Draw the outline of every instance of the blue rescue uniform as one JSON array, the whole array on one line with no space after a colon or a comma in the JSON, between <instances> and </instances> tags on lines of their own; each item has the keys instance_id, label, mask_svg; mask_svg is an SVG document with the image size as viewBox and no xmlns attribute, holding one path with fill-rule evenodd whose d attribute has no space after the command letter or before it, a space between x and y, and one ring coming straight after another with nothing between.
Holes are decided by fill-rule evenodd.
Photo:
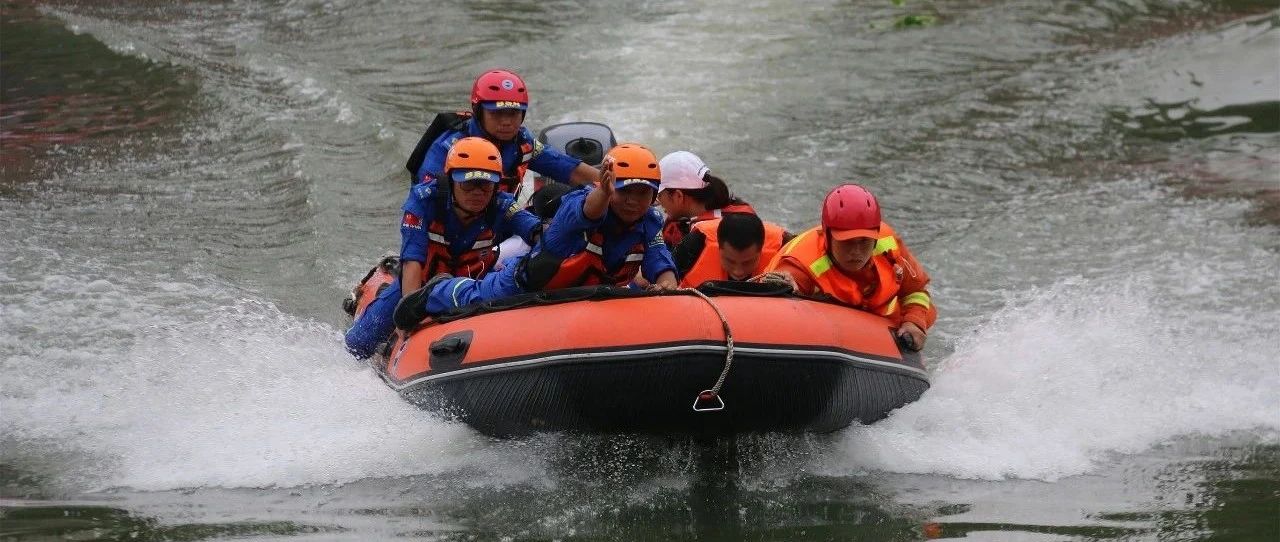
<instances>
[{"instance_id":1,"label":"blue rescue uniform","mask_svg":"<svg viewBox=\"0 0 1280 542\"><path fill-rule=\"evenodd\" d=\"M498 242L517 234L528 243L533 243L532 238L540 223L537 217L517 204L512 195L497 191L491 212L468 224L463 224L452 210L452 195L435 181L420 183L411 188L403 206L401 261L413 261L428 264L431 236L438 235L448 242L448 255L459 259L464 253L473 252L478 244L486 245L480 250L496 248ZM400 283L398 279L386 288L371 304L347 332L345 338L347 349L359 358L370 357L380 342L385 341L394 329L393 315L395 307L402 297ZM424 282L430 278L431 269L424 268ZM483 238L489 238L489 243L476 243ZM432 233L434 226L443 233ZM489 269L482 269L481 275Z\"/></svg>"},{"instance_id":2,"label":"blue rescue uniform","mask_svg":"<svg viewBox=\"0 0 1280 542\"><path fill-rule=\"evenodd\" d=\"M581 161L552 147L547 147L537 140L527 128L521 127L515 141L499 143L489 139L498 146L505 171L514 171L525 159L521 150L522 144L528 148L531 155L527 161L527 167L542 175L569 184L572 172ZM471 136L487 138L477 119L471 118L463 130L450 130L438 137L428 150L423 161L416 174L416 178L420 182L435 180L443 174L444 166L449 150L456 141L462 138Z\"/></svg>"},{"instance_id":3,"label":"blue rescue uniform","mask_svg":"<svg viewBox=\"0 0 1280 542\"><path fill-rule=\"evenodd\" d=\"M630 249L638 244L643 244L645 248L641 268L643 277L653 283L665 270L675 272L676 268L673 257L662 238L663 219L656 208L651 208L637 223L625 228L611 211L599 220L590 220L583 213L583 203L592 188L579 188L563 196L559 209L538 244L526 258L536 257L543 250L558 258L568 258L586 249L588 236L597 230L604 233L602 260L607 268L616 269L623 265ZM465 305L523 293L522 280L517 280L516 274L525 268L514 261L505 261L503 269L477 280L459 276L437 284L427 299L426 313L437 314Z\"/></svg>"}]
</instances>

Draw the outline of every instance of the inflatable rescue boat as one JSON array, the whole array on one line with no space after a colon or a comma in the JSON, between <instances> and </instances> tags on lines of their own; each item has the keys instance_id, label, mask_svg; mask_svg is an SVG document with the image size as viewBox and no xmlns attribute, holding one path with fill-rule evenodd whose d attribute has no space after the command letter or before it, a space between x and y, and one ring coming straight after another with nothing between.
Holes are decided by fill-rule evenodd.
<instances>
[{"instance_id":1,"label":"inflatable rescue boat","mask_svg":"<svg viewBox=\"0 0 1280 542\"><path fill-rule=\"evenodd\" d=\"M930 384L919 354L900 348L885 318L830 303L792 296L771 285L708 282L695 292L651 293L612 287L583 287L521 295L425 320L417 330L400 334L376 365L385 382L411 403L455 417L486 434L505 436L541 431L677 433L731 433L777 431L833 432L856 421L871 423L920 396Z\"/></svg>"},{"instance_id":2,"label":"inflatable rescue boat","mask_svg":"<svg viewBox=\"0 0 1280 542\"><path fill-rule=\"evenodd\" d=\"M397 333L372 363L386 383L411 403L455 417L487 434L505 436L541 431L586 431L720 434L773 431L832 432L856 421L871 423L920 396L930 384L919 353L898 347L888 321L880 316L821 301L798 297L775 285L708 282L696 291L653 293L607 286L574 288L527 294L468 307L423 321L417 329ZM607 126L595 123L567 123L546 128L539 140L596 165L616 140ZM368 273L344 303L345 312L357 316L398 274L398 259L389 254ZM413 173L437 125L433 120L406 167ZM544 179L525 180L517 194L532 192Z\"/></svg>"}]
</instances>

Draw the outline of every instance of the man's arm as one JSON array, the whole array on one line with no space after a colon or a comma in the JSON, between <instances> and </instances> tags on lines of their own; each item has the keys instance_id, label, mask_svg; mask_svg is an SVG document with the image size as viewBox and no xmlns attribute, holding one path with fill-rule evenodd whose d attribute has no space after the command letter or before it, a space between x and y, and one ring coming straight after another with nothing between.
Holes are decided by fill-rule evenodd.
<instances>
[{"instance_id":1,"label":"man's arm","mask_svg":"<svg viewBox=\"0 0 1280 542\"><path fill-rule=\"evenodd\" d=\"M576 158L536 141L526 128L522 128L525 137L534 142L534 154L529 163L529 168L543 176L576 186L590 185L598 181L600 177L600 171Z\"/></svg>"},{"instance_id":2,"label":"man's arm","mask_svg":"<svg viewBox=\"0 0 1280 542\"><path fill-rule=\"evenodd\" d=\"M910 337L911 345L917 350L923 347L928 330L936 321L937 310L927 289L931 278L902 241L898 238L897 260L903 269L903 280L900 286L898 296L902 314L902 323L898 331L898 335Z\"/></svg>"},{"instance_id":3,"label":"man's arm","mask_svg":"<svg viewBox=\"0 0 1280 542\"><path fill-rule=\"evenodd\" d=\"M536 236L541 233L543 226L542 222L536 215L520 206L510 195L500 194L496 203L503 215L499 223L505 226L500 230L494 230L499 242L505 241L510 235L517 235L529 246L536 244Z\"/></svg>"},{"instance_id":4,"label":"man's arm","mask_svg":"<svg viewBox=\"0 0 1280 542\"><path fill-rule=\"evenodd\" d=\"M400 228L402 237L401 258L401 286L403 296L421 287L422 282L423 265L427 258L428 237L426 231L427 226L434 218L430 203L436 189L435 183L415 185L410 191L402 208L404 212Z\"/></svg>"},{"instance_id":5,"label":"man's arm","mask_svg":"<svg viewBox=\"0 0 1280 542\"><path fill-rule=\"evenodd\" d=\"M599 170L581 161L572 171L569 182L575 186L588 185L599 182L601 178L601 174Z\"/></svg>"},{"instance_id":6,"label":"man's arm","mask_svg":"<svg viewBox=\"0 0 1280 542\"><path fill-rule=\"evenodd\" d=\"M655 208L651 208L643 218L646 234L650 235L645 247L641 269L643 277L651 282L653 289L664 290L670 290L678 287L678 280L676 274L676 264L672 255L664 240L662 233L663 219Z\"/></svg>"}]
</instances>

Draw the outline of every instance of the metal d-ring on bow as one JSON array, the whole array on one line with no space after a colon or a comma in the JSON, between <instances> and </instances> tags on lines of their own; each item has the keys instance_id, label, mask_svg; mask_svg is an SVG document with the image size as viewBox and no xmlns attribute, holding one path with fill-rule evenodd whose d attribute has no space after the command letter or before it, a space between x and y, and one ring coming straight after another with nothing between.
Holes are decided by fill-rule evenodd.
<instances>
[{"instance_id":1,"label":"metal d-ring on bow","mask_svg":"<svg viewBox=\"0 0 1280 542\"><path fill-rule=\"evenodd\" d=\"M726 337L726 345L727 351L725 364L716 382L711 388L699 392L692 405L692 409L696 412L708 412L719 411L725 409L725 403L719 393L726 379L732 365L734 350L734 343L731 330L726 317L719 307L705 294L693 288L685 288L681 291L692 293L708 303L716 313L719 318Z\"/></svg>"}]
</instances>

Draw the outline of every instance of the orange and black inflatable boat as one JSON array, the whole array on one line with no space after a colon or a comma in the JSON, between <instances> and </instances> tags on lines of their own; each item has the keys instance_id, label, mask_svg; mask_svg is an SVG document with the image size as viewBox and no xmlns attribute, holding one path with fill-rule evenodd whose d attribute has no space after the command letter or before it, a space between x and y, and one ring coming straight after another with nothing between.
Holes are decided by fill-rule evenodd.
<instances>
[{"instance_id":1,"label":"orange and black inflatable boat","mask_svg":"<svg viewBox=\"0 0 1280 542\"><path fill-rule=\"evenodd\" d=\"M919 354L900 349L885 319L872 314L780 292L773 284L705 283L698 291L657 294L610 287L583 287L528 294L470 307L426 321L417 329L399 336L377 366L385 382L412 403L453 416L487 434L506 436L542 431L595 431L661 433L732 433L774 431L833 432L857 420L867 424L918 398L930 385Z\"/></svg>"}]
</instances>

